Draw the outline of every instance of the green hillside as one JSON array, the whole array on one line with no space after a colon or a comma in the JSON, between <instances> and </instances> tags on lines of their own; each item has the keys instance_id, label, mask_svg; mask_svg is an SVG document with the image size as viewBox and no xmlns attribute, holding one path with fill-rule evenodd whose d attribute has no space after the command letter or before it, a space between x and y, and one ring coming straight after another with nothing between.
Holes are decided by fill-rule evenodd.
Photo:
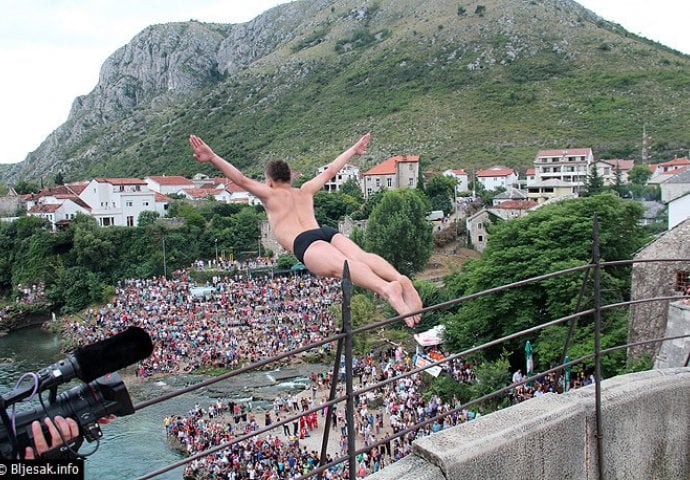
<instances>
[{"instance_id":1,"label":"green hillside","mask_svg":"<svg viewBox=\"0 0 690 480\"><path fill-rule=\"evenodd\" d=\"M643 125L651 137L651 161L662 161L686 154L690 144L690 57L637 37L596 17L570 1L523 0L443 1L389 0L359 10L355 1L330 1L317 15L304 20L296 37L234 76L225 76L209 88L188 96L184 101L155 108L138 107L123 120L93 127L67 155L81 160L68 168L68 180L96 176L142 176L150 174L193 174L207 169L193 161L185 141L191 132L200 135L223 157L257 175L266 160L276 157L288 159L296 169L307 172L332 159L367 129L374 133L368 157L359 161L364 169L396 154L420 154L427 169L463 168L470 170L499 163L524 169L530 166L537 150L545 148L592 147L597 158L640 158ZM96 143L99 147L99 155L86 154Z\"/></svg>"}]
</instances>

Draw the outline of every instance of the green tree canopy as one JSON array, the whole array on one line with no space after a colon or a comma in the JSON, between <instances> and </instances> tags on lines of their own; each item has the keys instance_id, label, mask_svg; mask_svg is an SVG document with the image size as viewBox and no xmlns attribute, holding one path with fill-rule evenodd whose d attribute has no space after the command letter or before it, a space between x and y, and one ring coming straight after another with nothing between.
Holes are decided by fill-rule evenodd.
<instances>
[{"instance_id":1,"label":"green tree canopy","mask_svg":"<svg viewBox=\"0 0 690 480\"><path fill-rule=\"evenodd\" d=\"M486 248L481 259L465 264L463 272L449 276L446 282L451 298L473 293L547 273L588 263L591 258L593 213L598 213L600 228L600 247L602 258L608 260L628 259L648 240L638 221L643 209L637 203L623 200L611 193L596 196L565 201L543 207L524 217L494 225ZM582 279L581 272L505 291L463 303L456 314L450 316L447 325L448 341L457 350L478 344L573 313ZM604 302L621 301L629 292L629 270L620 268L604 272ZM592 299L589 294L585 298L584 306Z\"/></svg>"},{"instance_id":2,"label":"green tree canopy","mask_svg":"<svg viewBox=\"0 0 690 480\"><path fill-rule=\"evenodd\" d=\"M628 173L628 179L632 184L636 185L641 186L645 185L651 176L652 172L648 165L641 164L637 164L630 169Z\"/></svg>"},{"instance_id":3,"label":"green tree canopy","mask_svg":"<svg viewBox=\"0 0 690 480\"><path fill-rule=\"evenodd\" d=\"M433 247L432 228L431 224L425 219L430 206L427 200L416 190L405 189L386 192L380 202L371 213L365 235L365 246L367 250L378 254L390 262L397 270L406 275L410 275L423 269L431 255Z\"/></svg>"}]
</instances>

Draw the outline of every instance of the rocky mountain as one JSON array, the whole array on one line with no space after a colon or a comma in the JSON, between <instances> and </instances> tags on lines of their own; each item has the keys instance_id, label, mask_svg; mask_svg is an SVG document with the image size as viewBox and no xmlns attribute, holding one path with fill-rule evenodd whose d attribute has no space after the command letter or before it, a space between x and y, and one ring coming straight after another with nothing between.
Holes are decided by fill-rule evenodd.
<instances>
[{"instance_id":1,"label":"rocky mountain","mask_svg":"<svg viewBox=\"0 0 690 480\"><path fill-rule=\"evenodd\" d=\"M222 155L252 172L260 172L263 161L277 156L291 160L298 169L309 170L328 161L366 129L375 135L363 168L395 154L421 154L426 170L453 167L473 168L498 163L522 168L530 164L538 148L592 146L599 158L639 158L644 124L652 137L652 159L668 159L690 147L690 58L632 34L598 17L571 0L301 0L275 7L249 22L235 25L207 24L195 21L150 26L104 61L95 90L75 100L67 120L22 162L0 174L10 184L20 179L48 178L60 171L68 180L98 175L139 176L150 174L192 174L205 168L192 160L185 140L190 132L200 134Z\"/></svg>"}]
</instances>

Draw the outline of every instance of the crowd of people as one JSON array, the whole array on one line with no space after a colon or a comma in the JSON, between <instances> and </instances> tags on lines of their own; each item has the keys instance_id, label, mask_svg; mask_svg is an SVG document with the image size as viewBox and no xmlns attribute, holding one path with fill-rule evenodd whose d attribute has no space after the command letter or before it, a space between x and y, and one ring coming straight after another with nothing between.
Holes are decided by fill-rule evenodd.
<instances>
[{"instance_id":1,"label":"crowd of people","mask_svg":"<svg viewBox=\"0 0 690 480\"><path fill-rule=\"evenodd\" d=\"M234 368L278 355L320 340L335 332L337 324L330 305L340 302L340 282L333 279L302 275L249 275L250 270L274 267L269 261L256 260L251 265L234 262L196 262L191 268L218 271L204 286L191 283L188 269L177 271L170 278L132 279L118 283L112 304L86 310L84 318L68 323L69 335L81 344L92 343L118 333L131 325L141 326L152 336L154 353L138 366L137 374L144 377L160 373L176 373L206 367ZM399 345L354 360L357 386L368 387L387 379L400 378L357 397L354 433L360 446L372 448L357 458L357 477L372 473L410 454L413 440L476 418L481 412L459 408L459 400L442 401L437 395L423 395L422 377L416 374L404 378L400 375L414 368L417 352L407 352ZM318 452L309 449L307 440L329 412L322 408L319 414L306 414L266 434L233 445L191 462L186 469L185 477L194 478L291 480L318 466ZM165 419L167 434L176 447L192 455L296 414L304 412L327 400L332 370L312 374L310 387L305 393L277 395L271 409L254 411L250 403L219 401L203 409L199 406L185 415L173 414ZM550 375L539 381L513 389L510 400L517 402L548 392L562 391L556 375ZM345 421L344 404L332 409L333 430L340 440L334 453L347 455L348 433ZM444 366L444 371L457 381L470 384L476 381L473 364L457 358ZM347 465L341 464L325 472L324 477L334 480L346 479ZM573 386L585 385L590 378L575 376ZM438 351L426 351L431 361L444 354ZM340 361L339 377L344 377L344 361Z\"/></svg>"},{"instance_id":2,"label":"crowd of people","mask_svg":"<svg viewBox=\"0 0 690 480\"><path fill-rule=\"evenodd\" d=\"M155 345L153 354L140 363L137 374L144 377L159 373L175 373L207 367L234 368L275 356L321 340L335 331L335 324L330 305L340 301L340 283L334 279L304 275L276 276L218 275L206 284L201 286L191 283L187 270L176 271L172 278L130 279L117 283L115 301L102 307L87 309L81 319L76 319L67 325L69 337L79 344L93 343L113 335L132 325L146 329Z\"/></svg>"},{"instance_id":3,"label":"crowd of people","mask_svg":"<svg viewBox=\"0 0 690 480\"><path fill-rule=\"evenodd\" d=\"M466 409L451 413L459 401L444 402L435 394L426 400L422 394L421 377L416 374L409 377L401 378L359 396L356 402L355 430L358 446L373 447L366 453L358 456L356 469L358 477L366 476L408 455L412 450L412 440L475 418L479 413ZM309 449L307 440L325 419L328 414L328 408L322 408L319 414L311 412L283 425L258 438L238 443L192 462L187 467L185 475L189 478L217 478L234 480L256 478L288 480L307 473L318 465L318 453ZM219 444L309 410L326 402L333 370L311 374L311 386L300 394L288 393L280 394L274 399L272 407L262 412L253 412L250 405L224 401L218 401L204 409L197 406L185 416L173 415L165 419L166 430L171 441L188 454L193 455ZM414 354L407 353L401 347L391 348L387 351L371 352L363 358L354 360L357 387L369 387L384 380L396 378L412 369L415 362ZM332 428L340 440L335 450L329 452L339 456L347 454L348 436L343 403L331 410ZM472 365L462 361L455 361L449 370L459 381L473 381ZM336 480L347 478L347 464L340 464L326 471L325 478ZM419 423L438 415L438 419L421 428L413 428ZM407 430L411 431L385 442L388 436Z\"/></svg>"}]
</instances>

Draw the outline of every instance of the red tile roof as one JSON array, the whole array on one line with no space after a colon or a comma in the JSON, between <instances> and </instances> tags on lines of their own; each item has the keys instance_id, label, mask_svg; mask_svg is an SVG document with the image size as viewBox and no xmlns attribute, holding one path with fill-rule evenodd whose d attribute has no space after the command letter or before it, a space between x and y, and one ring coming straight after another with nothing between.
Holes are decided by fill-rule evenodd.
<instances>
[{"instance_id":1,"label":"red tile roof","mask_svg":"<svg viewBox=\"0 0 690 480\"><path fill-rule=\"evenodd\" d=\"M657 168L659 166L663 167L678 166L685 166L690 165L690 160L687 158L682 157L684 158L677 158L670 161L658 164L656 164Z\"/></svg>"},{"instance_id":2,"label":"red tile roof","mask_svg":"<svg viewBox=\"0 0 690 480\"><path fill-rule=\"evenodd\" d=\"M74 193L78 195L81 194L88 185L91 182L87 181L81 181L79 182L75 182L66 184L67 187L71 189Z\"/></svg>"},{"instance_id":3,"label":"red tile roof","mask_svg":"<svg viewBox=\"0 0 690 480\"><path fill-rule=\"evenodd\" d=\"M507 209L524 210L535 207L539 204L535 201L531 200L509 200L502 202L492 208Z\"/></svg>"},{"instance_id":4,"label":"red tile roof","mask_svg":"<svg viewBox=\"0 0 690 480\"><path fill-rule=\"evenodd\" d=\"M526 171L526 175L529 176L534 176L536 174L535 169L536 168L528 168Z\"/></svg>"},{"instance_id":5,"label":"red tile roof","mask_svg":"<svg viewBox=\"0 0 690 480\"><path fill-rule=\"evenodd\" d=\"M33 206L29 211L31 213L53 213L59 209L63 205L60 203L58 204L38 204Z\"/></svg>"},{"instance_id":6,"label":"red tile roof","mask_svg":"<svg viewBox=\"0 0 690 480\"><path fill-rule=\"evenodd\" d=\"M419 161L419 156L396 156L390 158L379 164L363 174L364 175L391 175L396 173L396 168L398 163L408 162L413 163Z\"/></svg>"},{"instance_id":7,"label":"red tile roof","mask_svg":"<svg viewBox=\"0 0 690 480\"><path fill-rule=\"evenodd\" d=\"M537 152L537 157L549 157L572 156L588 156L591 152L591 148L577 148L573 149L567 149L541 150Z\"/></svg>"},{"instance_id":8,"label":"red tile roof","mask_svg":"<svg viewBox=\"0 0 690 480\"><path fill-rule=\"evenodd\" d=\"M516 172L511 168L505 167L491 167L493 168L478 171L475 175L478 177L495 177L508 176Z\"/></svg>"},{"instance_id":9,"label":"red tile roof","mask_svg":"<svg viewBox=\"0 0 690 480\"><path fill-rule=\"evenodd\" d=\"M227 184L226 185L225 189L230 192L237 193L244 192L248 192L243 188L234 183L231 182Z\"/></svg>"},{"instance_id":10,"label":"red tile roof","mask_svg":"<svg viewBox=\"0 0 690 480\"><path fill-rule=\"evenodd\" d=\"M469 175L462 169L451 169L451 172L456 175Z\"/></svg>"},{"instance_id":11,"label":"red tile roof","mask_svg":"<svg viewBox=\"0 0 690 480\"><path fill-rule=\"evenodd\" d=\"M155 202L168 202L173 200L169 197L165 195L161 194L157 192L153 192L155 193Z\"/></svg>"},{"instance_id":12,"label":"red tile roof","mask_svg":"<svg viewBox=\"0 0 690 480\"><path fill-rule=\"evenodd\" d=\"M180 185L189 185L193 184L192 180L186 178L182 176L149 176L145 178L148 178L161 185L171 186Z\"/></svg>"},{"instance_id":13,"label":"red tile roof","mask_svg":"<svg viewBox=\"0 0 690 480\"><path fill-rule=\"evenodd\" d=\"M627 171L631 169L634 165L634 160L612 159L610 160L601 160L601 161L621 170L622 171Z\"/></svg>"},{"instance_id":14,"label":"red tile roof","mask_svg":"<svg viewBox=\"0 0 690 480\"><path fill-rule=\"evenodd\" d=\"M98 177L93 179L99 183L109 183L113 185L147 185L145 181L137 178L114 178L102 177Z\"/></svg>"},{"instance_id":15,"label":"red tile roof","mask_svg":"<svg viewBox=\"0 0 690 480\"><path fill-rule=\"evenodd\" d=\"M216 195L220 192L216 189L198 188L192 188L188 189L183 189L183 191L189 195L194 198L205 198Z\"/></svg>"}]
</instances>

